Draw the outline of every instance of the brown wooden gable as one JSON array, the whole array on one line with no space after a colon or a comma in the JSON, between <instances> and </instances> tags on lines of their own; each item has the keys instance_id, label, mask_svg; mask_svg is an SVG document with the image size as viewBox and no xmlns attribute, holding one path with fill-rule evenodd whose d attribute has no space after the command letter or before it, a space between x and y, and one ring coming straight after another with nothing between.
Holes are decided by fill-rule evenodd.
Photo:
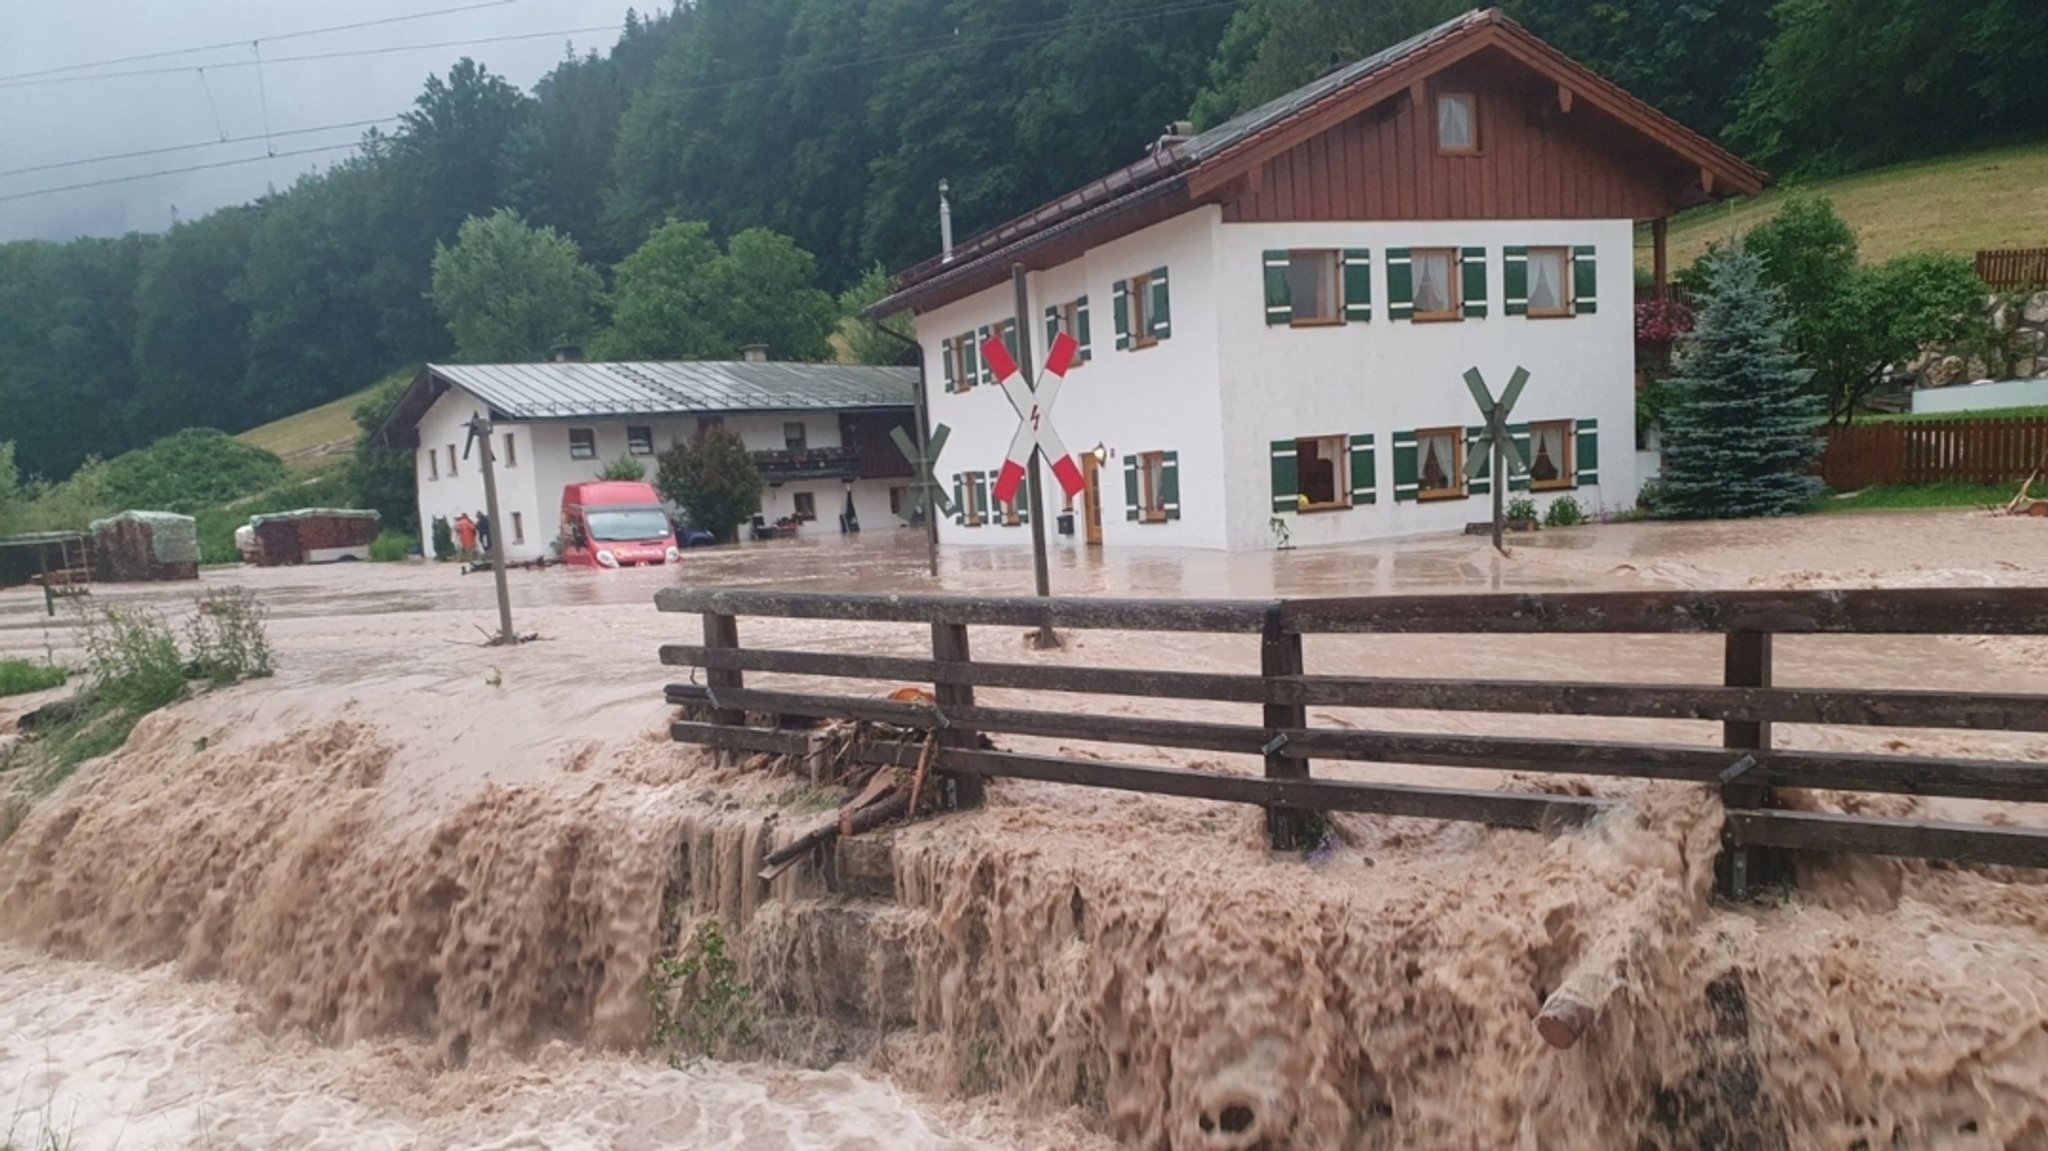
<instances>
[{"instance_id":1,"label":"brown wooden gable","mask_svg":"<svg viewBox=\"0 0 2048 1151\"><path fill-rule=\"evenodd\" d=\"M1266 160L1221 192L1225 222L1420 219L1653 219L1669 215L1675 203L1704 196L1700 174L1645 146L1641 138L1595 108L1562 94L1568 90L1501 55L1486 53L1452 67ZM1433 96L1441 90L1477 93L1480 149L1475 155L1444 155L1436 148Z\"/></svg>"}]
</instances>

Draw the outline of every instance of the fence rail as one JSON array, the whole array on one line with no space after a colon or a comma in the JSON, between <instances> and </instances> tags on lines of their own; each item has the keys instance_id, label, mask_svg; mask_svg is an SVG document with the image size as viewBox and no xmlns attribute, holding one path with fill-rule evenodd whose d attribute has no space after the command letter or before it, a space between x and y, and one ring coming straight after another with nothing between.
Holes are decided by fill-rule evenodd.
<instances>
[{"instance_id":1,"label":"fence rail","mask_svg":"<svg viewBox=\"0 0 2048 1151\"><path fill-rule=\"evenodd\" d=\"M1315 759L1685 781L1717 786L1729 808L1723 883L1740 891L1790 849L1908 855L2048 867L2048 830L1795 812L1778 807L1774 789L1794 787L2048 804L2048 762L1774 749L1771 723L2048 732L2048 695L1773 686L1773 635L2048 635L2048 588L1596 593L1238 601L1024 599L667 589L655 597L662 611L700 614L705 642L661 646L662 663L701 670L705 682L669 684L664 698L699 714L671 726L675 740L735 751L807 755L811 738L783 726L785 717L871 721L934 735L936 768L952 777L965 806L978 801L980 780L996 775L1264 806L1274 846L1292 846L1308 811L1366 811L1550 830L1576 825L1599 813L1603 801L1570 795L1312 779ZM1302 654L1305 634L1704 634L1724 636L1723 682L1697 685L1463 680L1309 673ZM1259 671L1226 673L973 661L967 644L970 624L1030 628L1046 623L1065 629L1258 635ZM1310 724L1308 706L1720 721L1723 746L1512 737L1320 727ZM931 630L930 658L741 647L740 616L923 624ZM985 736L1018 736L1232 753L1263 760L1264 777L1045 756L981 745ZM1263 705L1261 722L1187 721L1089 713L1069 699L1022 709L978 704L976 688L1026 689L1068 696L1125 696ZM936 703L746 686L745 673L931 685ZM861 763L914 765L918 747L873 741L847 749ZM749 716L771 716L768 727L747 726Z\"/></svg>"},{"instance_id":2,"label":"fence rail","mask_svg":"<svg viewBox=\"0 0 2048 1151\"><path fill-rule=\"evenodd\" d=\"M1987 286L1997 291L2018 291L2048 288L2048 248L1981 250L1976 253L1975 268L1978 278Z\"/></svg>"},{"instance_id":3,"label":"fence rail","mask_svg":"<svg viewBox=\"0 0 2048 1151\"><path fill-rule=\"evenodd\" d=\"M1833 490L1849 491L1880 484L1968 483L1989 485L2021 482L2048 457L2048 417L2031 417L2012 419L1961 420L1919 423L1896 422L1869 424L1829 430L1821 463L1822 480Z\"/></svg>"}]
</instances>

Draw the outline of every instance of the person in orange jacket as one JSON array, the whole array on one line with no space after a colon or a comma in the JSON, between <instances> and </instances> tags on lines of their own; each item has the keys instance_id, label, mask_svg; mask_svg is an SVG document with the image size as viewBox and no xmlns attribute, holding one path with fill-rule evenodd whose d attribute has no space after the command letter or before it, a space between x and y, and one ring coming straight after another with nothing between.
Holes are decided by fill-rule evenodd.
<instances>
[{"instance_id":1,"label":"person in orange jacket","mask_svg":"<svg viewBox=\"0 0 2048 1151\"><path fill-rule=\"evenodd\" d=\"M466 554L475 554L477 542L477 526L467 513L462 513L454 520L453 525L459 552Z\"/></svg>"}]
</instances>

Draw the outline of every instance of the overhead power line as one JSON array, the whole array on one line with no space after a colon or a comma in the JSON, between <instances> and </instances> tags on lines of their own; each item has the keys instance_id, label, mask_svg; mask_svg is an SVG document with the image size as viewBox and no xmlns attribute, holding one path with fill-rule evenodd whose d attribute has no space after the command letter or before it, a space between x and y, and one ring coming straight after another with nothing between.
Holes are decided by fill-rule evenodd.
<instances>
[{"instance_id":1,"label":"overhead power line","mask_svg":"<svg viewBox=\"0 0 2048 1151\"><path fill-rule=\"evenodd\" d=\"M461 6L278 34L264 37L246 37L221 43L143 53L28 72L0 75L0 83L55 75L117 65L241 47L255 41L277 42L400 23L514 4L522 0L483 0Z\"/></svg>"},{"instance_id":2,"label":"overhead power line","mask_svg":"<svg viewBox=\"0 0 2048 1151\"><path fill-rule=\"evenodd\" d=\"M167 176L197 172L280 159L353 149L360 146L359 141L340 144L328 145L194 165L178 168L106 178L23 192L0 194L0 202L5 202Z\"/></svg>"},{"instance_id":3,"label":"overhead power line","mask_svg":"<svg viewBox=\"0 0 2048 1151\"><path fill-rule=\"evenodd\" d=\"M263 133L207 141L145 149L1 170L0 178L9 177L115 161L134 159L264 140ZM268 135L279 138L384 125L397 122L401 117L389 116L381 118L274 131Z\"/></svg>"}]
</instances>

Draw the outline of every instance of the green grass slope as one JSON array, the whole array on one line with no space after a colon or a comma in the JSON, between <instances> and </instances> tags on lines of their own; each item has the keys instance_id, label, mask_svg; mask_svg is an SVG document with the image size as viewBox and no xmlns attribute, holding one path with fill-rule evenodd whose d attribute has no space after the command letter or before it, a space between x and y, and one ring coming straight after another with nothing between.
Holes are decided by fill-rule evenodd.
<instances>
[{"instance_id":1,"label":"green grass slope","mask_svg":"<svg viewBox=\"0 0 2048 1151\"><path fill-rule=\"evenodd\" d=\"M235 437L238 441L274 453L294 472L314 472L352 456L359 429L354 422L354 411L381 383L361 391L241 433Z\"/></svg>"},{"instance_id":2,"label":"green grass slope","mask_svg":"<svg viewBox=\"0 0 2048 1151\"><path fill-rule=\"evenodd\" d=\"M2048 143L1918 161L1800 185L1800 189L1831 197L1838 214L1857 232L1861 257L1870 263L1915 251L1932 250L1971 256L1979 249L2048 246ZM1756 199L1706 207L1675 217L1670 227L1669 254L1673 271L1691 264L1711 241L1751 228L1774 216L1790 188L1775 187ZM1639 266L1650 266L1649 230L1641 229L1637 237Z\"/></svg>"}]
</instances>

